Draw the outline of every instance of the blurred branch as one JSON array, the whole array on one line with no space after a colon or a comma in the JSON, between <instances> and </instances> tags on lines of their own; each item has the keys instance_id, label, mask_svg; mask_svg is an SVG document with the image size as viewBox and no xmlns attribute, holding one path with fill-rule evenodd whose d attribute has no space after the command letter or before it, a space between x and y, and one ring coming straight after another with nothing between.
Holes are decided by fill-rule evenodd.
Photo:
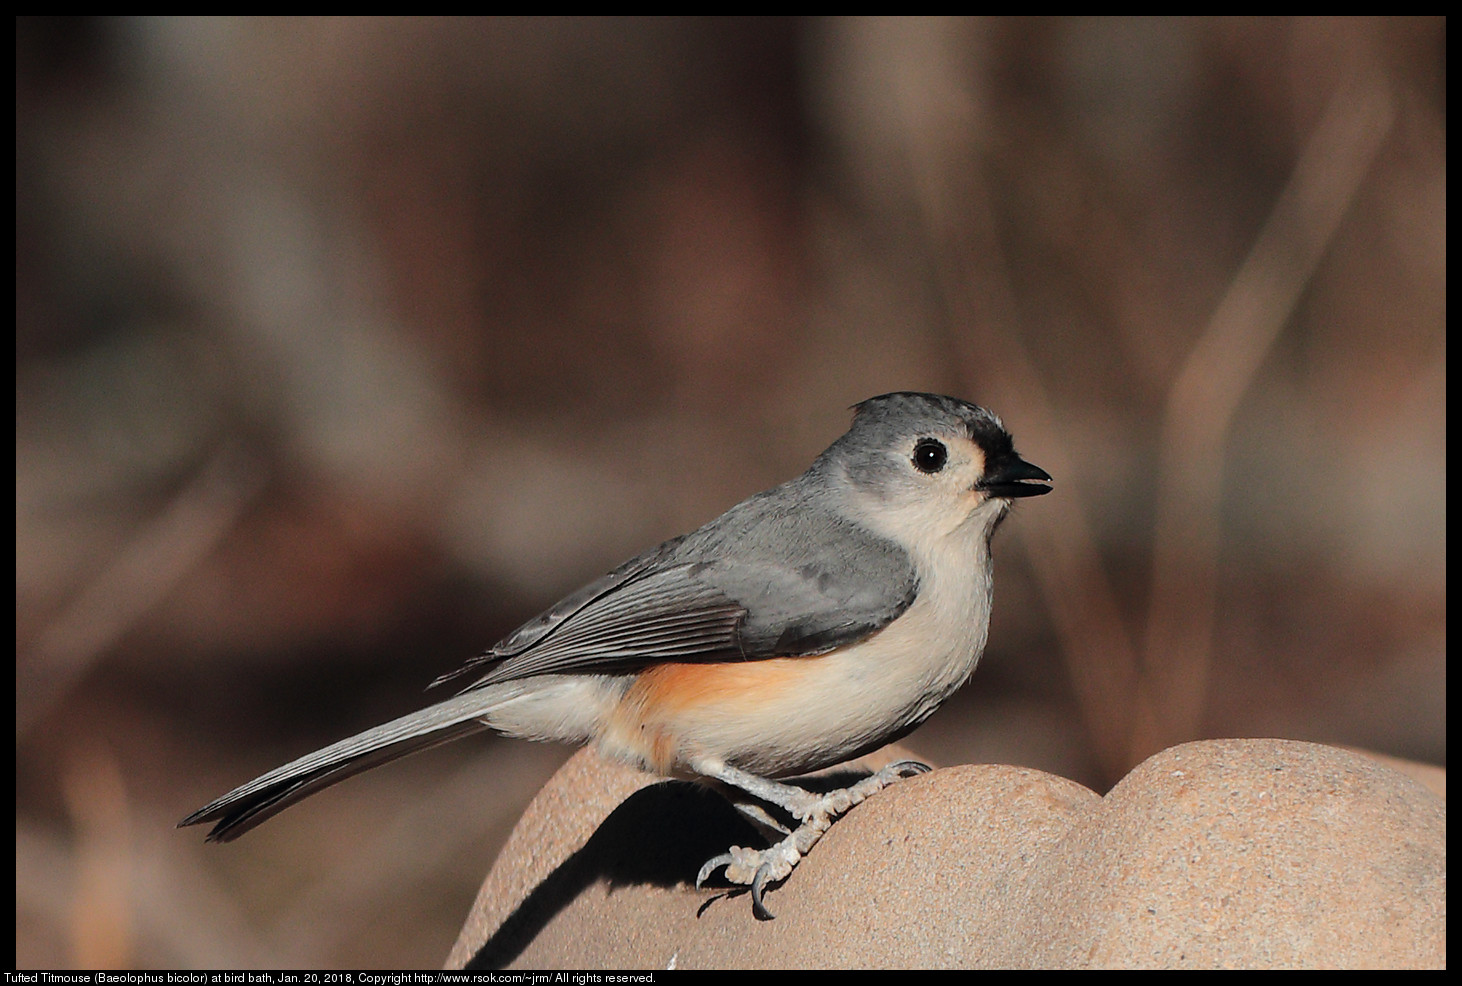
<instances>
[{"instance_id":1,"label":"blurred branch","mask_svg":"<svg viewBox=\"0 0 1462 986\"><path fill-rule=\"evenodd\" d=\"M1122 616L1117 591L1101 559L1074 453L1065 441L1054 405L1018 329L1013 286L996 236L983 170L973 166L963 171L974 209L966 228L979 242L941 245L941 279L953 326L980 326L981 332L950 332L950 344L966 368L993 360L999 372L983 375L982 391L995 408L1018 408L1030 434L1040 435L1040 461L1056 478L1057 493L1042 503L1040 515L1018 529L1027 549L1027 556L1061 644L1061 651L1094 747L1095 758L1109 776L1120 777L1128 767L1123 728L1137 676L1137 650Z\"/></svg>"},{"instance_id":2,"label":"blurred branch","mask_svg":"<svg viewBox=\"0 0 1462 986\"><path fill-rule=\"evenodd\" d=\"M220 543L264 484L264 472L254 460L243 458L236 450L226 449L215 456L172 500L158 516L139 530L37 637L28 649L17 648L17 736L23 735L107 651Z\"/></svg>"},{"instance_id":3,"label":"blurred branch","mask_svg":"<svg viewBox=\"0 0 1462 986\"><path fill-rule=\"evenodd\" d=\"M73 827L76 846L74 885L69 908L71 955L75 968L128 968L135 958L134 904L132 899L133 865L131 815L127 787L115 755L106 747L88 738L77 741L62 772L62 789Z\"/></svg>"},{"instance_id":4,"label":"blurred branch","mask_svg":"<svg viewBox=\"0 0 1462 986\"><path fill-rule=\"evenodd\" d=\"M1383 79L1373 76L1335 92L1255 244L1172 386L1161 438L1152 589L1144 643L1140 652L1122 619L1116 588L1101 559L1071 450L1063 444L1053 404L1020 333L1015 292L999 238L979 138L979 97L946 51L948 33L926 24L924 30L907 30L882 54L900 109L911 184L947 314L944 343L963 367L995 366L981 376L981 397L997 408L1019 408L1027 434L1040 435L1042 464L1057 476L1058 493L1021 529L1101 766L1114 778L1154 750L1195 735L1205 698L1215 611L1219 503L1225 442L1241 399L1320 261L1390 128L1394 106Z\"/></svg>"},{"instance_id":5,"label":"blurred branch","mask_svg":"<svg viewBox=\"0 0 1462 986\"><path fill-rule=\"evenodd\" d=\"M1040 436L1039 463L1056 477L1057 494L1045 499L1018 530L1057 633L1097 762L1114 779L1127 771L1124 726L1136 676L1137 651L1121 614L1117 592L1102 563L1072 452L1064 440L1053 403L1020 333L1015 292L999 238L975 122L981 115L956 62L911 44L906 30L900 47L891 47L884 57L911 62L893 89L909 104L898 118L915 122L904 131L916 202L947 315L943 340L958 372L988 364L997 369L981 374L980 401L998 409L1019 409L1024 434ZM918 40L933 46L948 43L949 33L932 23Z\"/></svg>"},{"instance_id":6,"label":"blurred branch","mask_svg":"<svg viewBox=\"0 0 1462 986\"><path fill-rule=\"evenodd\" d=\"M1130 750L1133 759L1196 734L1205 701L1215 617L1223 459L1231 424L1245 392L1311 279L1390 129L1395 109L1384 79L1373 75L1334 93L1261 232L1170 390L1160 441L1157 506L1151 588L1137 718L1131 723Z\"/></svg>"}]
</instances>

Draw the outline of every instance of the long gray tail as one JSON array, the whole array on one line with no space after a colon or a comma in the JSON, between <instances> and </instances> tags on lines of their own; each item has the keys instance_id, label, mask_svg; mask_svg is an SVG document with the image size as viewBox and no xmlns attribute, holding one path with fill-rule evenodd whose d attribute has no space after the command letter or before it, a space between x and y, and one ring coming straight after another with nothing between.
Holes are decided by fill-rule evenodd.
<instances>
[{"instance_id":1,"label":"long gray tail","mask_svg":"<svg viewBox=\"0 0 1462 986\"><path fill-rule=\"evenodd\" d=\"M500 689L464 693L430 707L360 733L273 770L241 786L181 820L179 827L216 821L206 841L228 842L293 804L344 779L384 763L491 728L480 719L505 698Z\"/></svg>"}]
</instances>

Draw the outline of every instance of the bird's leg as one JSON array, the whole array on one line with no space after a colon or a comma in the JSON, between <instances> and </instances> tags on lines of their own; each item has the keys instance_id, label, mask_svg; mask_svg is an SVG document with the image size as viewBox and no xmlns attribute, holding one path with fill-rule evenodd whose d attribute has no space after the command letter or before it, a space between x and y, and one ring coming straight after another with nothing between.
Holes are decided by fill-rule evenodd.
<instances>
[{"instance_id":1,"label":"bird's leg","mask_svg":"<svg viewBox=\"0 0 1462 986\"><path fill-rule=\"evenodd\" d=\"M753 802L736 800L731 803L740 815L768 839L774 841L790 834L791 830L774 817L761 805Z\"/></svg>"},{"instance_id":2,"label":"bird's leg","mask_svg":"<svg viewBox=\"0 0 1462 986\"><path fill-rule=\"evenodd\" d=\"M751 885L754 914L765 921L774 917L764 904L763 896L766 883L784 880L829 828L834 820L873 794L903 778L928 771L930 766L914 761L902 761L891 764L852 785L822 794L810 792L800 787L763 778L714 760L707 760L691 764L702 775L738 789L762 801L782 808L801 824L769 848L759 850L733 846L730 851L708 860L698 874L696 884L699 888L711 874L724 866L728 882Z\"/></svg>"}]
</instances>

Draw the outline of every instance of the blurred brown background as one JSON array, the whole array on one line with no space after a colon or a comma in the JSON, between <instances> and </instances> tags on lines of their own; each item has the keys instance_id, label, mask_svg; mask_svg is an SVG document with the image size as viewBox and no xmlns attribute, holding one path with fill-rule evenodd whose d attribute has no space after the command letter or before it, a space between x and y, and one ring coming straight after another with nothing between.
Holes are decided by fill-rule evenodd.
<instances>
[{"instance_id":1,"label":"blurred brown background","mask_svg":"<svg viewBox=\"0 0 1462 986\"><path fill-rule=\"evenodd\" d=\"M1445 20L33 20L17 21L17 538L16 959L18 966L438 966L516 814L568 751L486 737L352 779L223 848L171 826L187 812L260 771L424 703L423 687L590 577L801 469L846 426L852 402L897 388L945 391L995 408L1027 457L1056 476L1056 493L1019 506L997 540L997 613L975 681L909 741L934 761L1030 764L1105 790L1145 756L1190 737L1278 736L1348 744L1445 764Z\"/></svg>"}]
</instances>

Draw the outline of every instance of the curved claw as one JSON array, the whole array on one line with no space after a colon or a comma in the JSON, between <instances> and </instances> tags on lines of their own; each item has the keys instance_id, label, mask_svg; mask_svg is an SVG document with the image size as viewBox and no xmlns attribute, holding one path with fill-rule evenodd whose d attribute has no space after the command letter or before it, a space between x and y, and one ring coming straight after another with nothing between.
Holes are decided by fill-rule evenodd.
<instances>
[{"instance_id":1,"label":"curved claw","mask_svg":"<svg viewBox=\"0 0 1462 986\"><path fill-rule=\"evenodd\" d=\"M753 911L756 917L761 920L773 920L775 917L764 904L763 898L765 882L770 870L770 862L762 864L758 869L751 884L751 894L753 902Z\"/></svg>"},{"instance_id":2,"label":"curved claw","mask_svg":"<svg viewBox=\"0 0 1462 986\"><path fill-rule=\"evenodd\" d=\"M703 865L698 874L695 883L696 889L701 889L706 879L717 870L723 867L728 866L734 862L733 856L729 853L724 853L710 859Z\"/></svg>"}]
</instances>

